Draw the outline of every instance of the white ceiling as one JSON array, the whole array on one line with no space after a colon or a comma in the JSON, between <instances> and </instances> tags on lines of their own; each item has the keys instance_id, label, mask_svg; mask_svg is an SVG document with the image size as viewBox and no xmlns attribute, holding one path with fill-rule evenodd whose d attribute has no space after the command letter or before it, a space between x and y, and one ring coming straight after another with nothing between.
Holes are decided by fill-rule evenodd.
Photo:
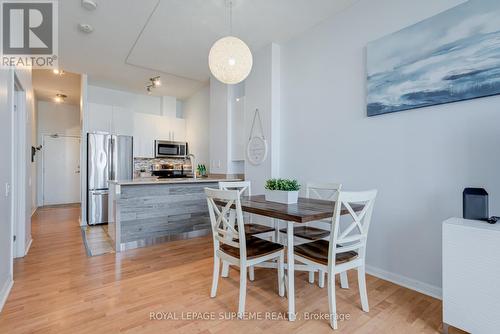
<instances>
[{"instance_id":1,"label":"white ceiling","mask_svg":"<svg viewBox=\"0 0 500 334\"><path fill-rule=\"evenodd\" d=\"M224 0L159 0L101 0L95 0L98 4L96 11L88 11L81 7L79 0L59 1L60 64L63 68L75 72L89 74L89 83L114 88L125 89L143 93L148 78L159 74L162 78L162 86L155 91L155 95L171 95L182 99L190 96L207 83L209 75L207 59L210 46L218 39L228 33L228 17ZM233 12L233 33L247 42L253 52L272 42L282 43L351 5L357 0L236 0ZM77 28L78 23L89 23L96 29L90 34L81 33Z\"/></svg>"},{"instance_id":2,"label":"white ceiling","mask_svg":"<svg viewBox=\"0 0 500 334\"><path fill-rule=\"evenodd\" d=\"M53 101L57 93L68 95L64 103L74 105L80 105L80 75L72 73L66 72L62 75L56 75L50 70L41 70L35 69L33 72L33 89L38 100L54 102Z\"/></svg>"}]
</instances>

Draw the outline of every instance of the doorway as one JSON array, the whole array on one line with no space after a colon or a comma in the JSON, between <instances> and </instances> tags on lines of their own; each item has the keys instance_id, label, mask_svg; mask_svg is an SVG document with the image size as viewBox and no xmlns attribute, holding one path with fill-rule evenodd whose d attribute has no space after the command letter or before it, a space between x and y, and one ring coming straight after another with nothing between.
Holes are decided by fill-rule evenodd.
<instances>
[{"instance_id":1,"label":"doorway","mask_svg":"<svg viewBox=\"0 0 500 334\"><path fill-rule=\"evenodd\" d=\"M54 134L52 135L43 135L43 165L42 170L43 176L43 205L47 206L80 203L80 137L64 135Z\"/></svg>"}]
</instances>

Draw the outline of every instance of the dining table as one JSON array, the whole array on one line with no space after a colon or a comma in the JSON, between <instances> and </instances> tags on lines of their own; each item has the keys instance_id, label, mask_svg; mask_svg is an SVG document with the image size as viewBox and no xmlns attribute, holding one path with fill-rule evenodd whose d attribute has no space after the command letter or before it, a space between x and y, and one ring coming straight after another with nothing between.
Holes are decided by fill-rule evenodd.
<instances>
[{"instance_id":1,"label":"dining table","mask_svg":"<svg viewBox=\"0 0 500 334\"><path fill-rule=\"evenodd\" d=\"M286 283L288 302L288 317L289 321L294 321L296 317L295 306L295 271L297 266L294 259L294 227L299 225L321 220L332 219L336 202L332 201L299 197L297 203L293 204L284 204L275 202L267 201L264 195L259 195L255 196L242 196L240 200L242 211L253 214L266 217L271 218L278 222L274 227L278 241L280 240L279 236L279 220L287 223L287 235L285 244L287 257L285 269L287 278ZM353 211L361 211L364 205L352 205ZM345 208L342 208L341 215L348 215L349 211ZM264 267L273 267L275 264L263 264ZM223 205L224 201L216 201L217 204ZM301 266L305 270L306 266Z\"/></svg>"}]
</instances>

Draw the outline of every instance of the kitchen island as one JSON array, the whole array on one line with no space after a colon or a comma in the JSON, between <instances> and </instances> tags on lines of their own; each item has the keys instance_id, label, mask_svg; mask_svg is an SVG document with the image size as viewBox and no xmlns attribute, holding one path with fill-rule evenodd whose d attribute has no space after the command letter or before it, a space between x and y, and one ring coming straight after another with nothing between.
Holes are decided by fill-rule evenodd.
<instances>
[{"instance_id":1,"label":"kitchen island","mask_svg":"<svg viewBox=\"0 0 500 334\"><path fill-rule=\"evenodd\" d=\"M109 181L109 198L108 213L109 217L108 232L116 252L147 246L169 241L193 238L211 234L210 221L204 189L205 187L218 188L218 182L225 181L240 181L236 179L207 178L169 179L160 179L149 178L145 179Z\"/></svg>"}]
</instances>

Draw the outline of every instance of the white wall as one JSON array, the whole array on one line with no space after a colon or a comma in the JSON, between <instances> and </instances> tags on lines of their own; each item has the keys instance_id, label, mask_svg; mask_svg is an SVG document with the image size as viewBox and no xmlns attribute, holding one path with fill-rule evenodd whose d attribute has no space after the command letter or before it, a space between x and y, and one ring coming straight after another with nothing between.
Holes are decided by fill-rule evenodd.
<instances>
[{"instance_id":1,"label":"white wall","mask_svg":"<svg viewBox=\"0 0 500 334\"><path fill-rule=\"evenodd\" d=\"M228 124L229 126L228 111L228 85L222 83L212 77L210 79L210 97L209 120L209 149L210 165L208 166L210 173L217 174L227 174L228 170L229 144L228 146L229 137Z\"/></svg>"},{"instance_id":2,"label":"white wall","mask_svg":"<svg viewBox=\"0 0 500 334\"><path fill-rule=\"evenodd\" d=\"M372 271L439 295L441 284L441 221L452 216L461 216L461 193L465 186L485 187L489 191L491 215L500 213L500 165L499 96L367 118L365 100L365 47L367 43L427 18L462 2L457 0L432 1L390 0L362 0L338 15L286 43L282 50L282 119L281 174L285 177L298 177L302 183L311 180L343 182L347 190L377 188L379 192L368 242L367 261Z\"/></svg>"},{"instance_id":3,"label":"white wall","mask_svg":"<svg viewBox=\"0 0 500 334\"><path fill-rule=\"evenodd\" d=\"M37 106L37 113L38 119L37 130L38 136L37 141L37 145L43 145L43 136L53 134L77 136L81 136L80 119L80 106L72 105L62 103L60 104L44 101L38 101ZM42 163L43 148L41 154L37 152L37 161L39 162L37 167L39 176L37 182L38 182L37 186L38 190L37 195L37 200L38 206L43 205Z\"/></svg>"},{"instance_id":4,"label":"white wall","mask_svg":"<svg viewBox=\"0 0 500 334\"><path fill-rule=\"evenodd\" d=\"M12 93L9 88L13 85L13 75L11 70L0 69L0 141L3 143L0 146L0 156L6 157L5 163L0 163L0 185L1 189L0 196L0 312L12 283L12 275L11 268L12 264L11 215L11 196L6 196L5 191L5 184L11 184L11 173L12 167L10 162L12 137L11 127L12 117L11 111Z\"/></svg>"},{"instance_id":5,"label":"white wall","mask_svg":"<svg viewBox=\"0 0 500 334\"><path fill-rule=\"evenodd\" d=\"M177 102L175 97L165 96L160 97L156 96L150 96L123 91L88 85L88 102L122 107L135 112L143 113L176 117L177 111Z\"/></svg>"},{"instance_id":6,"label":"white wall","mask_svg":"<svg viewBox=\"0 0 500 334\"><path fill-rule=\"evenodd\" d=\"M81 131L80 124L80 110L79 106L66 104L62 103L60 104L44 101L38 101L38 122L39 144L41 144L41 136L45 134L55 134L74 135L79 136Z\"/></svg>"},{"instance_id":7,"label":"white wall","mask_svg":"<svg viewBox=\"0 0 500 334\"><path fill-rule=\"evenodd\" d=\"M38 180L37 175L39 156L39 150L38 153L35 155L33 164L31 162L31 182L32 186L31 193L31 211L33 215L36 210L38 206L37 196L38 186ZM32 111L31 120L32 120L31 125L31 146L36 147L38 146L38 140L37 136L38 126L38 111L37 113L38 106L38 102L35 95L33 103L34 107ZM31 161L31 151L29 157Z\"/></svg>"},{"instance_id":8,"label":"white wall","mask_svg":"<svg viewBox=\"0 0 500 334\"><path fill-rule=\"evenodd\" d=\"M208 169L210 164L209 155L209 127L210 91L210 87L207 85L192 96L183 103L183 112L186 123L186 140L189 145L189 151L195 155L197 164L205 164Z\"/></svg>"},{"instance_id":9,"label":"white wall","mask_svg":"<svg viewBox=\"0 0 500 334\"><path fill-rule=\"evenodd\" d=\"M25 99L24 104L26 116L26 121L24 142L23 157L25 164L23 167L24 179L24 184L19 185L22 187L21 191L24 198L23 206L22 208L24 212L24 221L18 223L19 227L16 233L17 237L16 245L17 249L17 257L21 257L25 255L31 243L31 217L33 210L32 205L32 188L35 186L32 177L31 149L32 137L32 125L35 121L35 99L32 84L32 75L31 68L16 68L15 73L25 93Z\"/></svg>"},{"instance_id":10,"label":"white wall","mask_svg":"<svg viewBox=\"0 0 500 334\"><path fill-rule=\"evenodd\" d=\"M85 73L81 75L80 90L80 102L79 106L80 116L79 114L80 120L81 137L80 158L81 163L80 168L81 174L80 181L81 199L80 222L81 227L87 225L87 188L86 184L87 178L87 137L84 133L84 129L88 129L88 77Z\"/></svg>"},{"instance_id":11,"label":"white wall","mask_svg":"<svg viewBox=\"0 0 500 334\"><path fill-rule=\"evenodd\" d=\"M0 139L2 143L0 147L0 154L5 160L0 166L0 186L2 190L0 196L0 311L3 306L13 283L12 260L13 256L24 256L31 241L31 197L32 193L31 178L31 162L30 158L32 128L34 111L34 97L32 85L30 68L19 68L15 70L0 69ZM23 215L22 220L17 222L18 229L16 231L18 238L14 250L12 243L12 191L6 193L7 184L12 186L13 169L12 154L12 127L13 123L12 110L14 94L13 90L14 84L14 72L25 92L25 99L24 103L26 119L25 135L23 139L24 143L20 149L21 155L25 157L25 163L18 172L23 173L23 183L19 191L24 200L22 205Z\"/></svg>"},{"instance_id":12,"label":"white wall","mask_svg":"<svg viewBox=\"0 0 500 334\"><path fill-rule=\"evenodd\" d=\"M251 73L245 82L245 136L248 140L250 134L253 120L256 109L259 109L263 124L264 135L268 143L268 154L267 158L261 165L257 166L252 165L247 159L245 162L245 179L252 181L252 192L255 194L262 194L264 190L264 186L266 179L279 176L280 154L280 115L281 111L280 90L281 81L280 46L274 44L270 44L262 49L254 52L254 65ZM256 120L254 135L260 134L260 129Z\"/></svg>"}]
</instances>

